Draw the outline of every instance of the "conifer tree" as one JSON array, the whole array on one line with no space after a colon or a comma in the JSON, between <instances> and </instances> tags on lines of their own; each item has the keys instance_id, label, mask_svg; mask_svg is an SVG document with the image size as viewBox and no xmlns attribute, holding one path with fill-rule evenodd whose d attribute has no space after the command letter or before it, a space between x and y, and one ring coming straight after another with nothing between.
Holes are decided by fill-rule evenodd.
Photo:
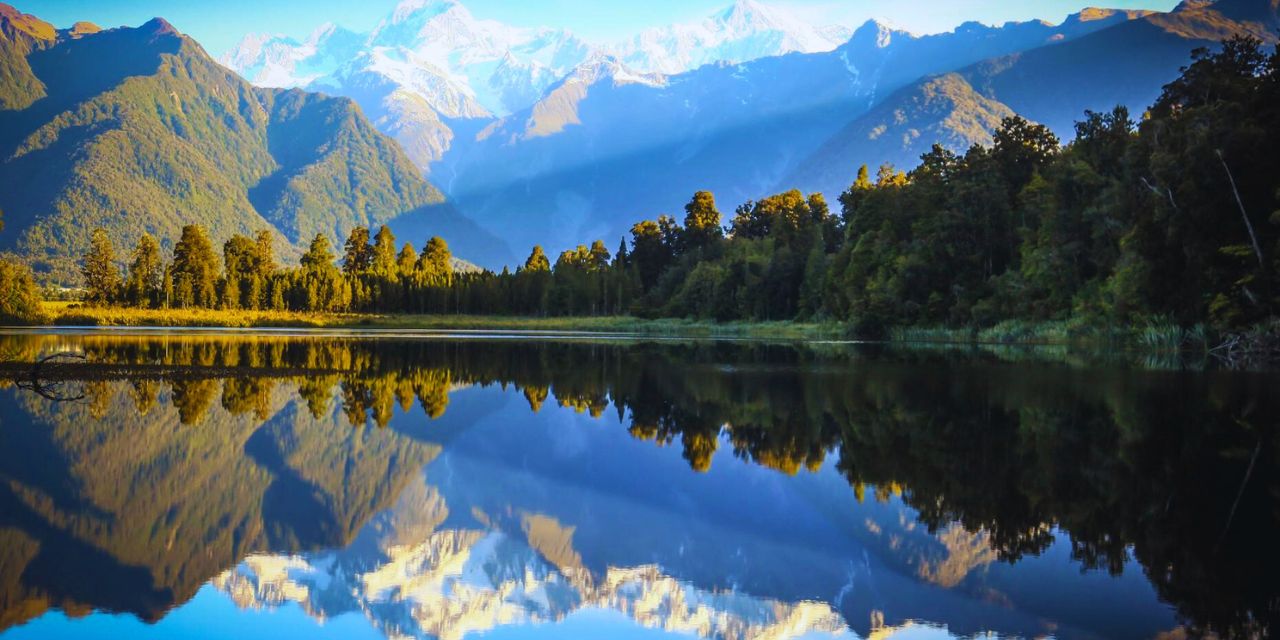
<instances>
[{"instance_id":1,"label":"conifer tree","mask_svg":"<svg viewBox=\"0 0 1280 640\"><path fill-rule=\"evenodd\" d=\"M105 305L113 303L118 298L121 278L112 244L104 229L96 229L92 232L90 249L83 260L82 273L88 302Z\"/></svg>"},{"instance_id":2,"label":"conifer tree","mask_svg":"<svg viewBox=\"0 0 1280 640\"><path fill-rule=\"evenodd\" d=\"M690 250L702 249L719 241L724 236L721 227L721 214L717 208L713 194L708 191L700 191L695 193L692 200L685 206L686 216L684 222L684 228L686 241Z\"/></svg>"},{"instance_id":3,"label":"conifer tree","mask_svg":"<svg viewBox=\"0 0 1280 640\"><path fill-rule=\"evenodd\" d=\"M344 246L343 271L348 276L368 271L371 267L373 262L373 248L370 243L370 233L367 227L355 227L351 232Z\"/></svg>"},{"instance_id":4,"label":"conifer tree","mask_svg":"<svg viewBox=\"0 0 1280 640\"><path fill-rule=\"evenodd\" d=\"M219 266L212 245L204 228L199 225L188 225L183 228L180 240L174 247L174 256L172 265L173 293L172 305L176 307L195 307L212 308L216 301Z\"/></svg>"},{"instance_id":5,"label":"conifer tree","mask_svg":"<svg viewBox=\"0 0 1280 640\"><path fill-rule=\"evenodd\" d=\"M397 256L394 235L387 226L383 224L376 235L372 255L372 263L371 267L374 273L383 278L394 278L397 274Z\"/></svg>"},{"instance_id":6,"label":"conifer tree","mask_svg":"<svg viewBox=\"0 0 1280 640\"><path fill-rule=\"evenodd\" d=\"M415 273L417 261L417 253L412 244L406 242L397 257L397 270L400 276L406 278L411 277Z\"/></svg>"},{"instance_id":7,"label":"conifer tree","mask_svg":"<svg viewBox=\"0 0 1280 640\"><path fill-rule=\"evenodd\" d=\"M125 300L127 304L139 307L154 307L161 304L164 267L158 242L149 234L143 233L132 253L125 288Z\"/></svg>"}]
</instances>

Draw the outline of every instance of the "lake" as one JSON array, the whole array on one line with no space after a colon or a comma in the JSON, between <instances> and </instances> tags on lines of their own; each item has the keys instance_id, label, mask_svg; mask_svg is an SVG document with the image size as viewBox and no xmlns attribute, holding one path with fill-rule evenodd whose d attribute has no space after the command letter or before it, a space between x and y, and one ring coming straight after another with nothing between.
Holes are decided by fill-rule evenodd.
<instances>
[{"instance_id":1,"label":"lake","mask_svg":"<svg viewBox=\"0 0 1280 640\"><path fill-rule=\"evenodd\" d=\"M1089 359L1051 351L892 348L870 345L658 340L573 335L139 331L6 332L0 344L0 638L667 638L945 638L981 635L1076 638L1265 636L1280 611L1279 377L1270 373L1220 371L1140 358Z\"/></svg>"}]
</instances>

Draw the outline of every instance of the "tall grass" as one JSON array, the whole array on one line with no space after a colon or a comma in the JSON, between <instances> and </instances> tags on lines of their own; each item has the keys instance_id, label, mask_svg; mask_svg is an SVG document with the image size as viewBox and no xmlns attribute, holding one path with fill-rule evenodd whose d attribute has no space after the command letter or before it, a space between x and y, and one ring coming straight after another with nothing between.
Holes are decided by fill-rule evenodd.
<instances>
[{"instance_id":1,"label":"tall grass","mask_svg":"<svg viewBox=\"0 0 1280 640\"><path fill-rule=\"evenodd\" d=\"M790 340L839 339L845 335L844 325L834 323L748 322L721 323L679 319L661 319L649 320L625 316L593 317L523 317L444 315L400 315L189 309L145 309L83 306L65 303L45 302L45 309L55 325L74 326L264 328L362 328L420 330L544 331L614 333L656 336L691 337L733 337Z\"/></svg>"}]
</instances>

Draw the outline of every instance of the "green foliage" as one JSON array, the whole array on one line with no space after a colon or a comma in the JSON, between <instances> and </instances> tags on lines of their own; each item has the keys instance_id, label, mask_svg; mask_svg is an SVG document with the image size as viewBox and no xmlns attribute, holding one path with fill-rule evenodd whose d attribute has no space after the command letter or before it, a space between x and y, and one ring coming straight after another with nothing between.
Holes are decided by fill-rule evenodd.
<instances>
[{"instance_id":1,"label":"green foliage","mask_svg":"<svg viewBox=\"0 0 1280 640\"><path fill-rule=\"evenodd\" d=\"M124 294L123 302L131 306L149 308L159 306L163 301L163 292L164 266L159 244L150 234L143 234L131 254Z\"/></svg>"},{"instance_id":2,"label":"green foliage","mask_svg":"<svg viewBox=\"0 0 1280 640\"><path fill-rule=\"evenodd\" d=\"M396 238L384 225L371 242L368 226L351 226L339 271L328 235L317 233L298 270L281 270L256 247L270 247L271 236L233 237L224 247L226 271L219 279L205 233L184 233L170 270L174 305L300 311L352 311L546 316L623 314L723 321L831 320L846 323L857 336L908 335L902 327L953 335L955 331L994 342L1064 340L1092 326L1142 324L1155 317L1160 330L1137 332L1136 340L1159 347L1173 340L1172 327L1245 327L1272 316L1280 299L1275 274L1280 265L1280 223L1272 213L1280 203L1280 175L1267 155L1280 144L1280 55L1263 56L1256 41L1236 38L1219 53L1199 52L1183 77L1171 84L1138 128L1122 106L1105 113L1087 112L1065 148L1047 128L1012 115L1001 120L990 148L975 144L961 155L935 144L909 173L884 164L873 179L865 165L839 199L840 215L832 214L823 195L788 191L738 205L726 236L713 194L697 191L685 208L684 226L666 214L636 223L614 256L599 241L562 252L553 265L539 246L515 272L458 271L445 241L432 237L418 255L409 243L395 255Z\"/></svg>"},{"instance_id":3,"label":"green foliage","mask_svg":"<svg viewBox=\"0 0 1280 640\"><path fill-rule=\"evenodd\" d=\"M92 233L89 252L86 254L81 271L86 292L86 300L93 303L106 305L118 300L120 289L120 274L113 246L105 231L98 229Z\"/></svg>"},{"instance_id":4,"label":"green foliage","mask_svg":"<svg viewBox=\"0 0 1280 640\"><path fill-rule=\"evenodd\" d=\"M24 264L9 258L0 258L0 322L11 324L36 324L45 320L41 305L41 296L30 268Z\"/></svg>"},{"instance_id":5,"label":"green foliage","mask_svg":"<svg viewBox=\"0 0 1280 640\"><path fill-rule=\"evenodd\" d=\"M216 255L205 229L198 225L189 225L183 228L181 238L175 246L171 270L173 292L170 301L171 305L178 308L193 307L212 307L217 300L217 284L219 267Z\"/></svg>"},{"instance_id":6,"label":"green foliage","mask_svg":"<svg viewBox=\"0 0 1280 640\"><path fill-rule=\"evenodd\" d=\"M76 259L89 249L91 229L102 228L118 246L130 246L146 232L171 249L185 225L201 224L215 244L265 228L284 240L285 256L293 260L316 233L324 233L333 244L355 227L370 227L443 200L396 144L376 130L350 100L302 92L254 88L215 62L194 42L169 30L114 29L87 37L44 40L0 38L0 113L7 113L0 139L0 205L9 215L13 234L0 240L1 247L24 255L46 282L72 283L78 278ZM27 60L38 57L41 77L35 77Z\"/></svg>"}]
</instances>

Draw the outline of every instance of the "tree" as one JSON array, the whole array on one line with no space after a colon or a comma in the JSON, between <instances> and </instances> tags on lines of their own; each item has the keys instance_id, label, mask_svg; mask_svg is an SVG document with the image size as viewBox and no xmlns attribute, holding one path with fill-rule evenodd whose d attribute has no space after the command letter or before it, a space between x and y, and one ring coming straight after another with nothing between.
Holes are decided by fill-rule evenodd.
<instances>
[{"instance_id":1,"label":"tree","mask_svg":"<svg viewBox=\"0 0 1280 640\"><path fill-rule=\"evenodd\" d=\"M647 220L634 224L631 230L632 238L632 251L629 258L636 264L642 288L646 292L654 287L662 273L674 259L674 252L669 243L670 234L664 234L663 229L658 222Z\"/></svg>"},{"instance_id":2,"label":"tree","mask_svg":"<svg viewBox=\"0 0 1280 640\"><path fill-rule=\"evenodd\" d=\"M387 226L383 224L376 235L372 253L372 262L371 267L374 273L383 278L393 278L397 276L397 267L396 240L392 232Z\"/></svg>"},{"instance_id":3,"label":"tree","mask_svg":"<svg viewBox=\"0 0 1280 640\"><path fill-rule=\"evenodd\" d=\"M447 286L453 278L452 257L447 244L442 238L432 237L424 247L418 261L418 269L421 275L430 283L435 286Z\"/></svg>"},{"instance_id":4,"label":"tree","mask_svg":"<svg viewBox=\"0 0 1280 640\"><path fill-rule=\"evenodd\" d=\"M216 303L219 266L212 245L204 228L199 225L187 225L182 230L180 239L174 248L174 256L172 264L173 297L172 304L177 307L197 307L212 308Z\"/></svg>"},{"instance_id":5,"label":"tree","mask_svg":"<svg viewBox=\"0 0 1280 640\"><path fill-rule=\"evenodd\" d=\"M1052 158L1059 151L1059 140L1045 125L1033 124L1017 115L1004 118L993 136L992 156L998 169L1005 178L1011 200L1030 182L1032 176Z\"/></svg>"},{"instance_id":6,"label":"tree","mask_svg":"<svg viewBox=\"0 0 1280 640\"><path fill-rule=\"evenodd\" d=\"M408 277L413 275L416 269L417 253L415 249L411 243L405 243L397 257L397 271L401 277Z\"/></svg>"},{"instance_id":7,"label":"tree","mask_svg":"<svg viewBox=\"0 0 1280 640\"><path fill-rule=\"evenodd\" d=\"M0 258L0 322L25 324L40 322L43 318L43 312L41 308L41 297L30 268L26 265L6 258Z\"/></svg>"},{"instance_id":8,"label":"tree","mask_svg":"<svg viewBox=\"0 0 1280 640\"><path fill-rule=\"evenodd\" d=\"M259 230L255 237L255 241L257 252L257 261L256 259L257 270L256 275L263 279L268 278L277 268L275 261L274 243L275 239L274 235L268 230Z\"/></svg>"},{"instance_id":9,"label":"tree","mask_svg":"<svg viewBox=\"0 0 1280 640\"><path fill-rule=\"evenodd\" d=\"M332 252L328 239L322 234L317 234L310 243L308 250L300 259L300 263L304 272L315 273L323 273L335 267L334 263L335 257Z\"/></svg>"},{"instance_id":10,"label":"tree","mask_svg":"<svg viewBox=\"0 0 1280 640\"><path fill-rule=\"evenodd\" d=\"M142 307L158 307L162 301L162 283L164 268L158 242L150 234L144 233L140 238L131 255L125 287L125 301L128 305Z\"/></svg>"},{"instance_id":11,"label":"tree","mask_svg":"<svg viewBox=\"0 0 1280 640\"><path fill-rule=\"evenodd\" d=\"M256 241L237 233L224 244L224 261L225 269L222 306L226 308L240 308L256 309L263 303L262 299L264 274L260 244Z\"/></svg>"},{"instance_id":12,"label":"tree","mask_svg":"<svg viewBox=\"0 0 1280 640\"><path fill-rule=\"evenodd\" d=\"M372 267L374 256L374 249L370 242L370 233L367 227L355 227L351 232L344 246L343 271L347 276L368 271Z\"/></svg>"},{"instance_id":13,"label":"tree","mask_svg":"<svg viewBox=\"0 0 1280 640\"><path fill-rule=\"evenodd\" d=\"M539 245L535 245L532 250L530 255L526 260L523 266L523 270L529 272L550 271L550 263L544 252L543 248Z\"/></svg>"},{"instance_id":14,"label":"tree","mask_svg":"<svg viewBox=\"0 0 1280 640\"><path fill-rule=\"evenodd\" d=\"M317 311L341 311L347 307L351 297L349 284L335 264L335 258L327 237L322 234L317 234L310 244L308 250L301 258L301 296L306 310Z\"/></svg>"},{"instance_id":15,"label":"tree","mask_svg":"<svg viewBox=\"0 0 1280 640\"><path fill-rule=\"evenodd\" d=\"M547 305L552 275L550 263L541 246L535 245L521 268L516 272L514 293L516 312L524 314L544 315L548 312Z\"/></svg>"},{"instance_id":16,"label":"tree","mask_svg":"<svg viewBox=\"0 0 1280 640\"><path fill-rule=\"evenodd\" d=\"M96 229L92 232L90 250L86 255L81 270L86 290L86 301L97 304L111 304L118 298L121 278L117 264L113 246L105 230Z\"/></svg>"},{"instance_id":17,"label":"tree","mask_svg":"<svg viewBox=\"0 0 1280 640\"><path fill-rule=\"evenodd\" d=\"M700 250L716 243L723 238L723 231L721 227L721 215L716 206L714 195L708 191L700 191L695 193L692 200L685 206L686 216L684 221L685 237L689 250Z\"/></svg>"}]
</instances>

